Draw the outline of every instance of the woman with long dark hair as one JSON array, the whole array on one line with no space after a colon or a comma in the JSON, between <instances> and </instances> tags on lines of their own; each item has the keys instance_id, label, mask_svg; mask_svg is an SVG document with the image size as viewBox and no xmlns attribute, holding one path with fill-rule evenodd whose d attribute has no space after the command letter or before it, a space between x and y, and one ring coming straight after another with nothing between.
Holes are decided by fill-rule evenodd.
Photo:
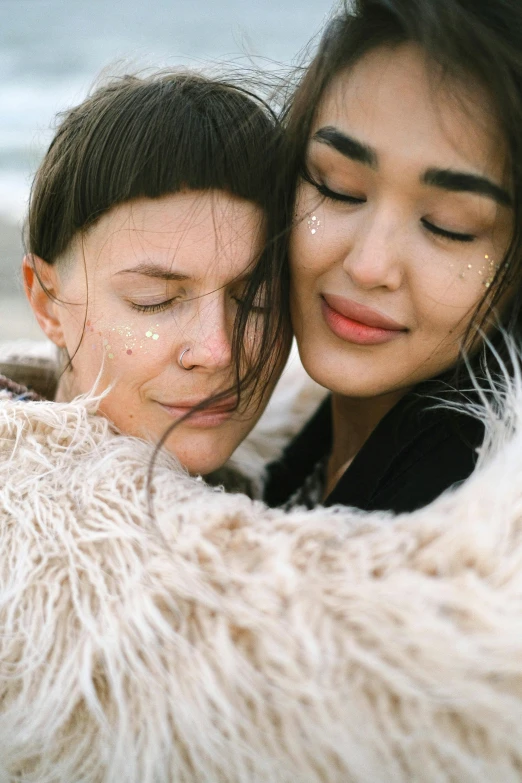
<instances>
[{"instance_id":1,"label":"woman with long dark hair","mask_svg":"<svg viewBox=\"0 0 522 783\"><path fill-rule=\"evenodd\" d=\"M271 504L345 504L368 510L409 511L424 505L471 474L483 436L482 425L449 406L473 399L473 384L509 365L504 331L520 344L522 247L520 237L520 193L522 185L522 7L516 2L489 3L458 0L359 0L330 22L316 56L297 87L286 113L287 141L295 190L295 219L290 248L293 322L303 364L313 378L333 393L278 463L271 466L266 498Z\"/></svg>"}]
</instances>

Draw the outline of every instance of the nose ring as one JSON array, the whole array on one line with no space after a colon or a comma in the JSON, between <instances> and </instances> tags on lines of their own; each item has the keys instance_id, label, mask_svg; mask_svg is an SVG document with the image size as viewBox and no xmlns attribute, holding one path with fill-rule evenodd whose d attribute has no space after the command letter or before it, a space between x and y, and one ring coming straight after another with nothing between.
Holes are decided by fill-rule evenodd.
<instances>
[{"instance_id":1,"label":"nose ring","mask_svg":"<svg viewBox=\"0 0 522 783\"><path fill-rule=\"evenodd\" d=\"M178 359L178 363L182 369L189 371L193 369L195 365L193 365L189 367L185 366L183 362L183 358L186 353L192 349L188 348L185 348L181 353Z\"/></svg>"}]
</instances>

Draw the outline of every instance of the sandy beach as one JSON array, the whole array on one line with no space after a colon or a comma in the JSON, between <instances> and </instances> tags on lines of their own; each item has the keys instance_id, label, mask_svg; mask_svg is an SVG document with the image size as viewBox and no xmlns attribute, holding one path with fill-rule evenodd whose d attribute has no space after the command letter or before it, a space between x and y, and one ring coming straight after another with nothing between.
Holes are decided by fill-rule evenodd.
<instances>
[{"instance_id":1,"label":"sandy beach","mask_svg":"<svg viewBox=\"0 0 522 783\"><path fill-rule=\"evenodd\" d=\"M21 236L21 226L0 216L0 341L23 338L43 339L42 334L30 310L23 293L20 275L20 267L23 251Z\"/></svg>"}]
</instances>

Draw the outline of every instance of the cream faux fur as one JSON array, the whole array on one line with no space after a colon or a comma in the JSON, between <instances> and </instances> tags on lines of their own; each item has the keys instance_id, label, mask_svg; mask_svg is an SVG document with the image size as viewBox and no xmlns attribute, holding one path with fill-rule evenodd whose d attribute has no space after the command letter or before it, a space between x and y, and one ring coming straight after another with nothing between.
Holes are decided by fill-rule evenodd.
<instances>
[{"instance_id":1,"label":"cream faux fur","mask_svg":"<svg viewBox=\"0 0 522 783\"><path fill-rule=\"evenodd\" d=\"M505 425L490 416L488 440L478 470L464 485L415 514L398 517L336 509L284 514L238 495L227 495L185 475L171 459L161 456L153 475L154 520L149 517L146 486L151 448L138 440L114 435L105 419L93 415L93 402L78 400L69 404L0 401L0 782L41 783L433 783L441 781L509 783L522 780L522 395L511 393Z\"/></svg>"}]
</instances>

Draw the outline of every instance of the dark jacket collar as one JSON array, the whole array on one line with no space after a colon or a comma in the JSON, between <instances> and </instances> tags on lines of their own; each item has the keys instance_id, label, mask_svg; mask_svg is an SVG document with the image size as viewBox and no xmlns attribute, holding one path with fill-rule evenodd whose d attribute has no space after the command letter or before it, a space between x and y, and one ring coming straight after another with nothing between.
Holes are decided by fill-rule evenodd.
<instances>
[{"instance_id":1,"label":"dark jacket collar","mask_svg":"<svg viewBox=\"0 0 522 783\"><path fill-rule=\"evenodd\" d=\"M459 412L445 408L435 407L434 399L412 392L403 397L380 421L324 503L328 506L337 504L348 505L367 510L381 509L398 511L409 510L429 502L448 486L467 477L473 469L476 457L476 448L483 439L483 427L481 423ZM283 505L304 482L319 460L330 452L332 443L331 397L328 397L305 427L285 451L281 460L269 467L265 499L271 505ZM444 464L438 464L439 457Z\"/></svg>"}]
</instances>

